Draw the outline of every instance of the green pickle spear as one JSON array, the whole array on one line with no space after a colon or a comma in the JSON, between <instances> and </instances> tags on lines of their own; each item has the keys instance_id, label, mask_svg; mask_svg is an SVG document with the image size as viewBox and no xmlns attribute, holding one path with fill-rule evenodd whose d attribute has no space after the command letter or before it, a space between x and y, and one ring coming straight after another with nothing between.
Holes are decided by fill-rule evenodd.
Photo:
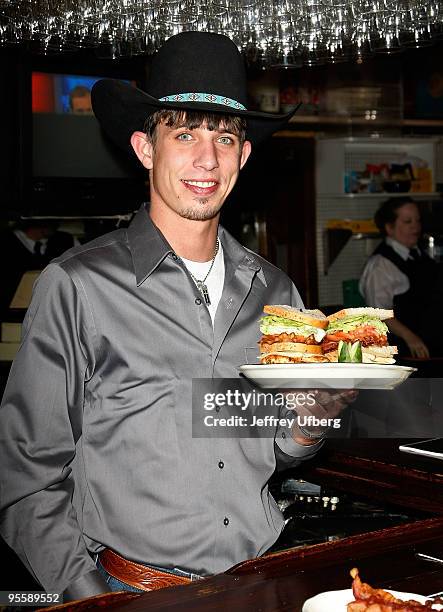
<instances>
[{"instance_id":1,"label":"green pickle spear","mask_svg":"<svg viewBox=\"0 0 443 612\"><path fill-rule=\"evenodd\" d=\"M362 363L362 352L360 340L353 343L348 342L340 341L338 347L338 362L343 363Z\"/></svg>"},{"instance_id":2,"label":"green pickle spear","mask_svg":"<svg viewBox=\"0 0 443 612\"><path fill-rule=\"evenodd\" d=\"M345 363L346 363L350 362L349 347L349 343L340 340L338 346L338 362Z\"/></svg>"},{"instance_id":3,"label":"green pickle spear","mask_svg":"<svg viewBox=\"0 0 443 612\"><path fill-rule=\"evenodd\" d=\"M352 345L349 350L350 358L351 362L354 363L362 363L362 353L361 342L357 341L352 344Z\"/></svg>"}]
</instances>

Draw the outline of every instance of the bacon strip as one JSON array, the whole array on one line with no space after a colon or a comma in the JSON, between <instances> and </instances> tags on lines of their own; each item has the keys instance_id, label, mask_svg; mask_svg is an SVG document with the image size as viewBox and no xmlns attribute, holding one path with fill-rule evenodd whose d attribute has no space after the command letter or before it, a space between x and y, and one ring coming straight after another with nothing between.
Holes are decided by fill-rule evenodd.
<instances>
[{"instance_id":1,"label":"bacon strip","mask_svg":"<svg viewBox=\"0 0 443 612\"><path fill-rule=\"evenodd\" d=\"M424 605L414 600L404 601L398 599L393 595L382 589L375 589L368 584L361 582L357 568L353 568L350 573L353 579L352 589L355 600L347 605L347 612L418 612L429 611L433 609L432 605L441 603L441 601L436 599L427 600Z\"/></svg>"},{"instance_id":2,"label":"bacon strip","mask_svg":"<svg viewBox=\"0 0 443 612\"><path fill-rule=\"evenodd\" d=\"M272 351L272 345L275 343L289 342L300 343L311 345L315 345L319 344L315 339L313 335L307 337L295 334L296 333L280 333L282 334L267 335L263 335L259 342L260 352L263 353L267 353Z\"/></svg>"},{"instance_id":3,"label":"bacon strip","mask_svg":"<svg viewBox=\"0 0 443 612\"><path fill-rule=\"evenodd\" d=\"M387 336L384 334L380 334L376 329L371 326L363 326L349 332L338 331L328 334L326 334L322 342L323 353L326 353L337 349L339 341L351 342L360 341L363 347L372 346L388 346Z\"/></svg>"}]
</instances>

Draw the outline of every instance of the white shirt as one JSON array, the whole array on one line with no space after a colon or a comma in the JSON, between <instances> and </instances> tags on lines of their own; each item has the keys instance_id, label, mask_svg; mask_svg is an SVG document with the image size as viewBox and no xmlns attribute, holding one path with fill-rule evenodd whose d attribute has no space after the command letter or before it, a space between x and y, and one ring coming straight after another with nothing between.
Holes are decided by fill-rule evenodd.
<instances>
[{"instance_id":1,"label":"white shirt","mask_svg":"<svg viewBox=\"0 0 443 612\"><path fill-rule=\"evenodd\" d=\"M34 253L34 248L37 241L30 238L26 233L18 229L13 231L16 236L29 252ZM44 255L46 251L48 239L47 238L43 238L38 240L41 244L40 254ZM73 237L73 246L78 246L81 244L76 237Z\"/></svg>"},{"instance_id":2,"label":"white shirt","mask_svg":"<svg viewBox=\"0 0 443 612\"><path fill-rule=\"evenodd\" d=\"M26 233L21 230L14 230L14 233L16 236L29 252L34 253L34 248L36 241L28 237ZM47 239L40 239L41 247L40 253L43 255L45 253L47 245Z\"/></svg>"},{"instance_id":3,"label":"white shirt","mask_svg":"<svg viewBox=\"0 0 443 612\"><path fill-rule=\"evenodd\" d=\"M219 240L219 248L212 269L205 282L207 287L210 300L208 307L212 322L214 324L216 311L221 298L224 283L225 269L223 253L223 248ZM204 279L211 265L212 261L204 262L197 262L181 258L188 269L196 279L200 280Z\"/></svg>"},{"instance_id":4,"label":"white shirt","mask_svg":"<svg viewBox=\"0 0 443 612\"><path fill-rule=\"evenodd\" d=\"M359 284L359 288L368 306L389 309L393 309L393 304L394 296L405 293L410 287L410 283L408 277L392 262L382 255L377 254L370 257L364 269ZM388 246L392 247L395 252L405 261L410 258L409 252L409 248L389 237L384 240Z\"/></svg>"}]
</instances>

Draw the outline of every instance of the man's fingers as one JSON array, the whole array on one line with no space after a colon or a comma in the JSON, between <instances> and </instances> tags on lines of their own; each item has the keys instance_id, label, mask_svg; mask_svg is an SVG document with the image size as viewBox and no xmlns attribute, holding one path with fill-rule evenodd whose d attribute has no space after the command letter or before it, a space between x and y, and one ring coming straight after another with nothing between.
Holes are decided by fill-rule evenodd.
<instances>
[{"instance_id":1,"label":"man's fingers","mask_svg":"<svg viewBox=\"0 0 443 612\"><path fill-rule=\"evenodd\" d=\"M318 418L324 418L335 417L343 411L347 405L354 401L358 393L353 390L349 390L349 392L344 393L342 392L335 394L328 393L320 398L316 398L315 404L307 406L298 406L296 410L299 416L307 416L312 415Z\"/></svg>"},{"instance_id":2,"label":"man's fingers","mask_svg":"<svg viewBox=\"0 0 443 612\"><path fill-rule=\"evenodd\" d=\"M330 416L328 410L325 409L321 404L317 403L317 404L307 407L297 407L296 411L298 416L303 417L315 416L320 419L324 418L328 418Z\"/></svg>"},{"instance_id":3,"label":"man's fingers","mask_svg":"<svg viewBox=\"0 0 443 612\"><path fill-rule=\"evenodd\" d=\"M348 389L346 390L334 391L315 390L314 394L316 401L326 406L329 402L342 401L349 403L355 400L358 395L358 390L354 389Z\"/></svg>"},{"instance_id":4,"label":"man's fingers","mask_svg":"<svg viewBox=\"0 0 443 612\"><path fill-rule=\"evenodd\" d=\"M342 393L342 397L346 402L350 403L354 401L357 397L359 393L360 392L356 389L350 389L343 392Z\"/></svg>"}]
</instances>

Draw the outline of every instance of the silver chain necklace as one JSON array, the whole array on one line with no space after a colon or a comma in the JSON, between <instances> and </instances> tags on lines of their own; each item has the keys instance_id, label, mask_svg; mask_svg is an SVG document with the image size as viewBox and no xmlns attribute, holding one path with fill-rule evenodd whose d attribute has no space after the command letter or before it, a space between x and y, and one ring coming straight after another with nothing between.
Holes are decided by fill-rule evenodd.
<instances>
[{"instance_id":1,"label":"silver chain necklace","mask_svg":"<svg viewBox=\"0 0 443 612\"><path fill-rule=\"evenodd\" d=\"M197 279L188 268L189 273L196 285L203 297L207 305L210 305L211 303L207 286L205 283L214 266L215 260L219 250L219 241L217 237L215 250L208 272L202 280Z\"/></svg>"}]
</instances>

